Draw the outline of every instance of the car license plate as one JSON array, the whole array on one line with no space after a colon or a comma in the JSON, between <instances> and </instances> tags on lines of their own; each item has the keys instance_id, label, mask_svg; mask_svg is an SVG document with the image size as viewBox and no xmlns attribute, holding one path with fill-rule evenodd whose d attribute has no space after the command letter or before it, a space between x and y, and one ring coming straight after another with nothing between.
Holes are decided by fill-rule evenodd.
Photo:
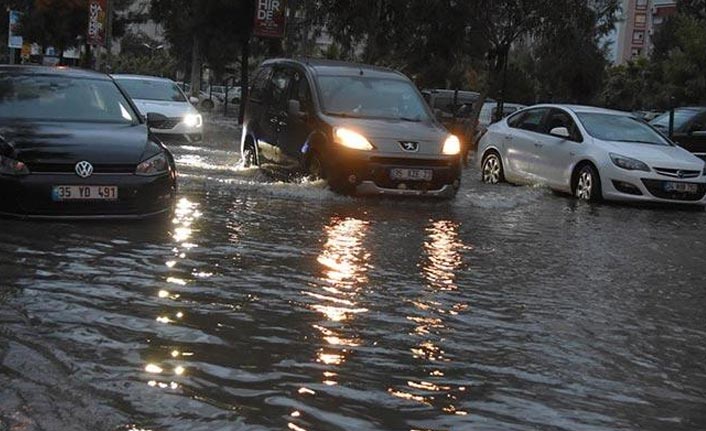
<instances>
[{"instance_id":1,"label":"car license plate","mask_svg":"<svg viewBox=\"0 0 706 431\"><path fill-rule=\"evenodd\" d=\"M424 169L391 169L390 176L392 180L407 181L431 181L433 177L433 171Z\"/></svg>"},{"instance_id":2,"label":"car license plate","mask_svg":"<svg viewBox=\"0 0 706 431\"><path fill-rule=\"evenodd\" d=\"M61 185L59 186L54 186L52 192L52 199L55 201L114 201L118 199L118 186L96 186L88 185L84 186L70 185Z\"/></svg>"},{"instance_id":3,"label":"car license plate","mask_svg":"<svg viewBox=\"0 0 706 431\"><path fill-rule=\"evenodd\" d=\"M664 190L667 192L674 192L683 193L694 194L698 193L698 185L689 183L669 182L664 183Z\"/></svg>"}]
</instances>

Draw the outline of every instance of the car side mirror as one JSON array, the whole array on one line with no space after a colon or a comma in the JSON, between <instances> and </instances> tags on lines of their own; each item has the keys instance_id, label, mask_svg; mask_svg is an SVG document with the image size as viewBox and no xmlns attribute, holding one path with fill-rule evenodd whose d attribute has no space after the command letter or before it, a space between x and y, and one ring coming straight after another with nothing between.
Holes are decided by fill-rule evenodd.
<instances>
[{"instance_id":1,"label":"car side mirror","mask_svg":"<svg viewBox=\"0 0 706 431\"><path fill-rule=\"evenodd\" d=\"M146 117L146 121L147 125L149 128L153 128L168 120L168 118L162 114L150 112L151 113L147 113Z\"/></svg>"},{"instance_id":2,"label":"car side mirror","mask_svg":"<svg viewBox=\"0 0 706 431\"><path fill-rule=\"evenodd\" d=\"M305 120L307 115L306 113L301 111L301 103L297 100L288 100L288 114L290 118L294 118L300 120Z\"/></svg>"},{"instance_id":3,"label":"car side mirror","mask_svg":"<svg viewBox=\"0 0 706 431\"><path fill-rule=\"evenodd\" d=\"M189 102L193 105L198 105L200 99L194 96L190 96L192 97L189 97Z\"/></svg>"},{"instance_id":4,"label":"car side mirror","mask_svg":"<svg viewBox=\"0 0 706 431\"><path fill-rule=\"evenodd\" d=\"M568 139L570 138L570 134L568 129L565 127L556 127L550 131L550 135L561 138Z\"/></svg>"}]
</instances>

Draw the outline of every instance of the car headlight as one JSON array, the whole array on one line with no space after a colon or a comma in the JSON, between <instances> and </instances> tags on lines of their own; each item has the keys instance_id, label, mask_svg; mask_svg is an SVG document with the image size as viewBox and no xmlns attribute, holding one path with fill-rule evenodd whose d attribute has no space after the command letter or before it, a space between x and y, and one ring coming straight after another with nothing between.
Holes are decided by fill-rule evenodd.
<instances>
[{"instance_id":1,"label":"car headlight","mask_svg":"<svg viewBox=\"0 0 706 431\"><path fill-rule=\"evenodd\" d=\"M365 151L369 151L374 149L373 145L365 137L358 133L345 128L336 128L334 132L335 142L348 148Z\"/></svg>"},{"instance_id":2,"label":"car headlight","mask_svg":"<svg viewBox=\"0 0 706 431\"><path fill-rule=\"evenodd\" d=\"M628 157L616 154L611 153L610 157L613 163L617 166L623 169L634 171L641 171L650 172L651 170L647 164L638 160Z\"/></svg>"},{"instance_id":3,"label":"car headlight","mask_svg":"<svg viewBox=\"0 0 706 431\"><path fill-rule=\"evenodd\" d=\"M442 151L443 155L458 155L461 151L461 144L459 138L454 135L449 135L444 143Z\"/></svg>"},{"instance_id":4,"label":"car headlight","mask_svg":"<svg viewBox=\"0 0 706 431\"><path fill-rule=\"evenodd\" d=\"M169 168L169 163L167 157L165 153L161 153L142 162L137 166L135 174L143 176L152 176L161 174L167 172Z\"/></svg>"},{"instance_id":5,"label":"car headlight","mask_svg":"<svg viewBox=\"0 0 706 431\"><path fill-rule=\"evenodd\" d=\"M23 162L4 156L0 155L0 174L17 176L22 175L26 175L30 173L29 169L27 167Z\"/></svg>"},{"instance_id":6,"label":"car headlight","mask_svg":"<svg viewBox=\"0 0 706 431\"><path fill-rule=\"evenodd\" d=\"M198 128L202 127L203 123L203 120L202 115L198 114L188 114L184 117L183 122L187 127L194 128Z\"/></svg>"}]
</instances>

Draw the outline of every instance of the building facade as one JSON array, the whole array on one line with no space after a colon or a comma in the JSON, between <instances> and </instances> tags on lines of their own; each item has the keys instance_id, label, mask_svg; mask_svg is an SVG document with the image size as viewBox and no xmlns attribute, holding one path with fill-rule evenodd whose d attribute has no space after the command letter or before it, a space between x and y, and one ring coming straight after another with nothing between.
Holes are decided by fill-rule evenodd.
<instances>
[{"instance_id":1,"label":"building facade","mask_svg":"<svg viewBox=\"0 0 706 431\"><path fill-rule=\"evenodd\" d=\"M623 0L622 17L618 25L617 32L615 64L622 64L643 57L649 56L653 48L653 37L655 33L668 16L677 12L677 0Z\"/></svg>"}]
</instances>

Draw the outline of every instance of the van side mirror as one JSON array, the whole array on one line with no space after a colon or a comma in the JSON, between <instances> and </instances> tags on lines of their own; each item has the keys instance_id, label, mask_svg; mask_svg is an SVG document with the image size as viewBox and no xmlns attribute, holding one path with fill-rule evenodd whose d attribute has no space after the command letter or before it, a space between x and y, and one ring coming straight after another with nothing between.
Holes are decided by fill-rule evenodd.
<instances>
[{"instance_id":1,"label":"van side mirror","mask_svg":"<svg viewBox=\"0 0 706 431\"><path fill-rule=\"evenodd\" d=\"M288 117L300 120L306 120L307 114L301 111L301 103L297 100L288 100Z\"/></svg>"},{"instance_id":2,"label":"van side mirror","mask_svg":"<svg viewBox=\"0 0 706 431\"><path fill-rule=\"evenodd\" d=\"M550 135L561 138L568 139L570 138L570 134L568 129L565 127L556 127L550 131Z\"/></svg>"},{"instance_id":3,"label":"van side mirror","mask_svg":"<svg viewBox=\"0 0 706 431\"><path fill-rule=\"evenodd\" d=\"M151 112L146 114L146 123L149 128L154 128L160 125L164 122L168 120L168 118L167 117L163 115L158 113Z\"/></svg>"}]
</instances>

